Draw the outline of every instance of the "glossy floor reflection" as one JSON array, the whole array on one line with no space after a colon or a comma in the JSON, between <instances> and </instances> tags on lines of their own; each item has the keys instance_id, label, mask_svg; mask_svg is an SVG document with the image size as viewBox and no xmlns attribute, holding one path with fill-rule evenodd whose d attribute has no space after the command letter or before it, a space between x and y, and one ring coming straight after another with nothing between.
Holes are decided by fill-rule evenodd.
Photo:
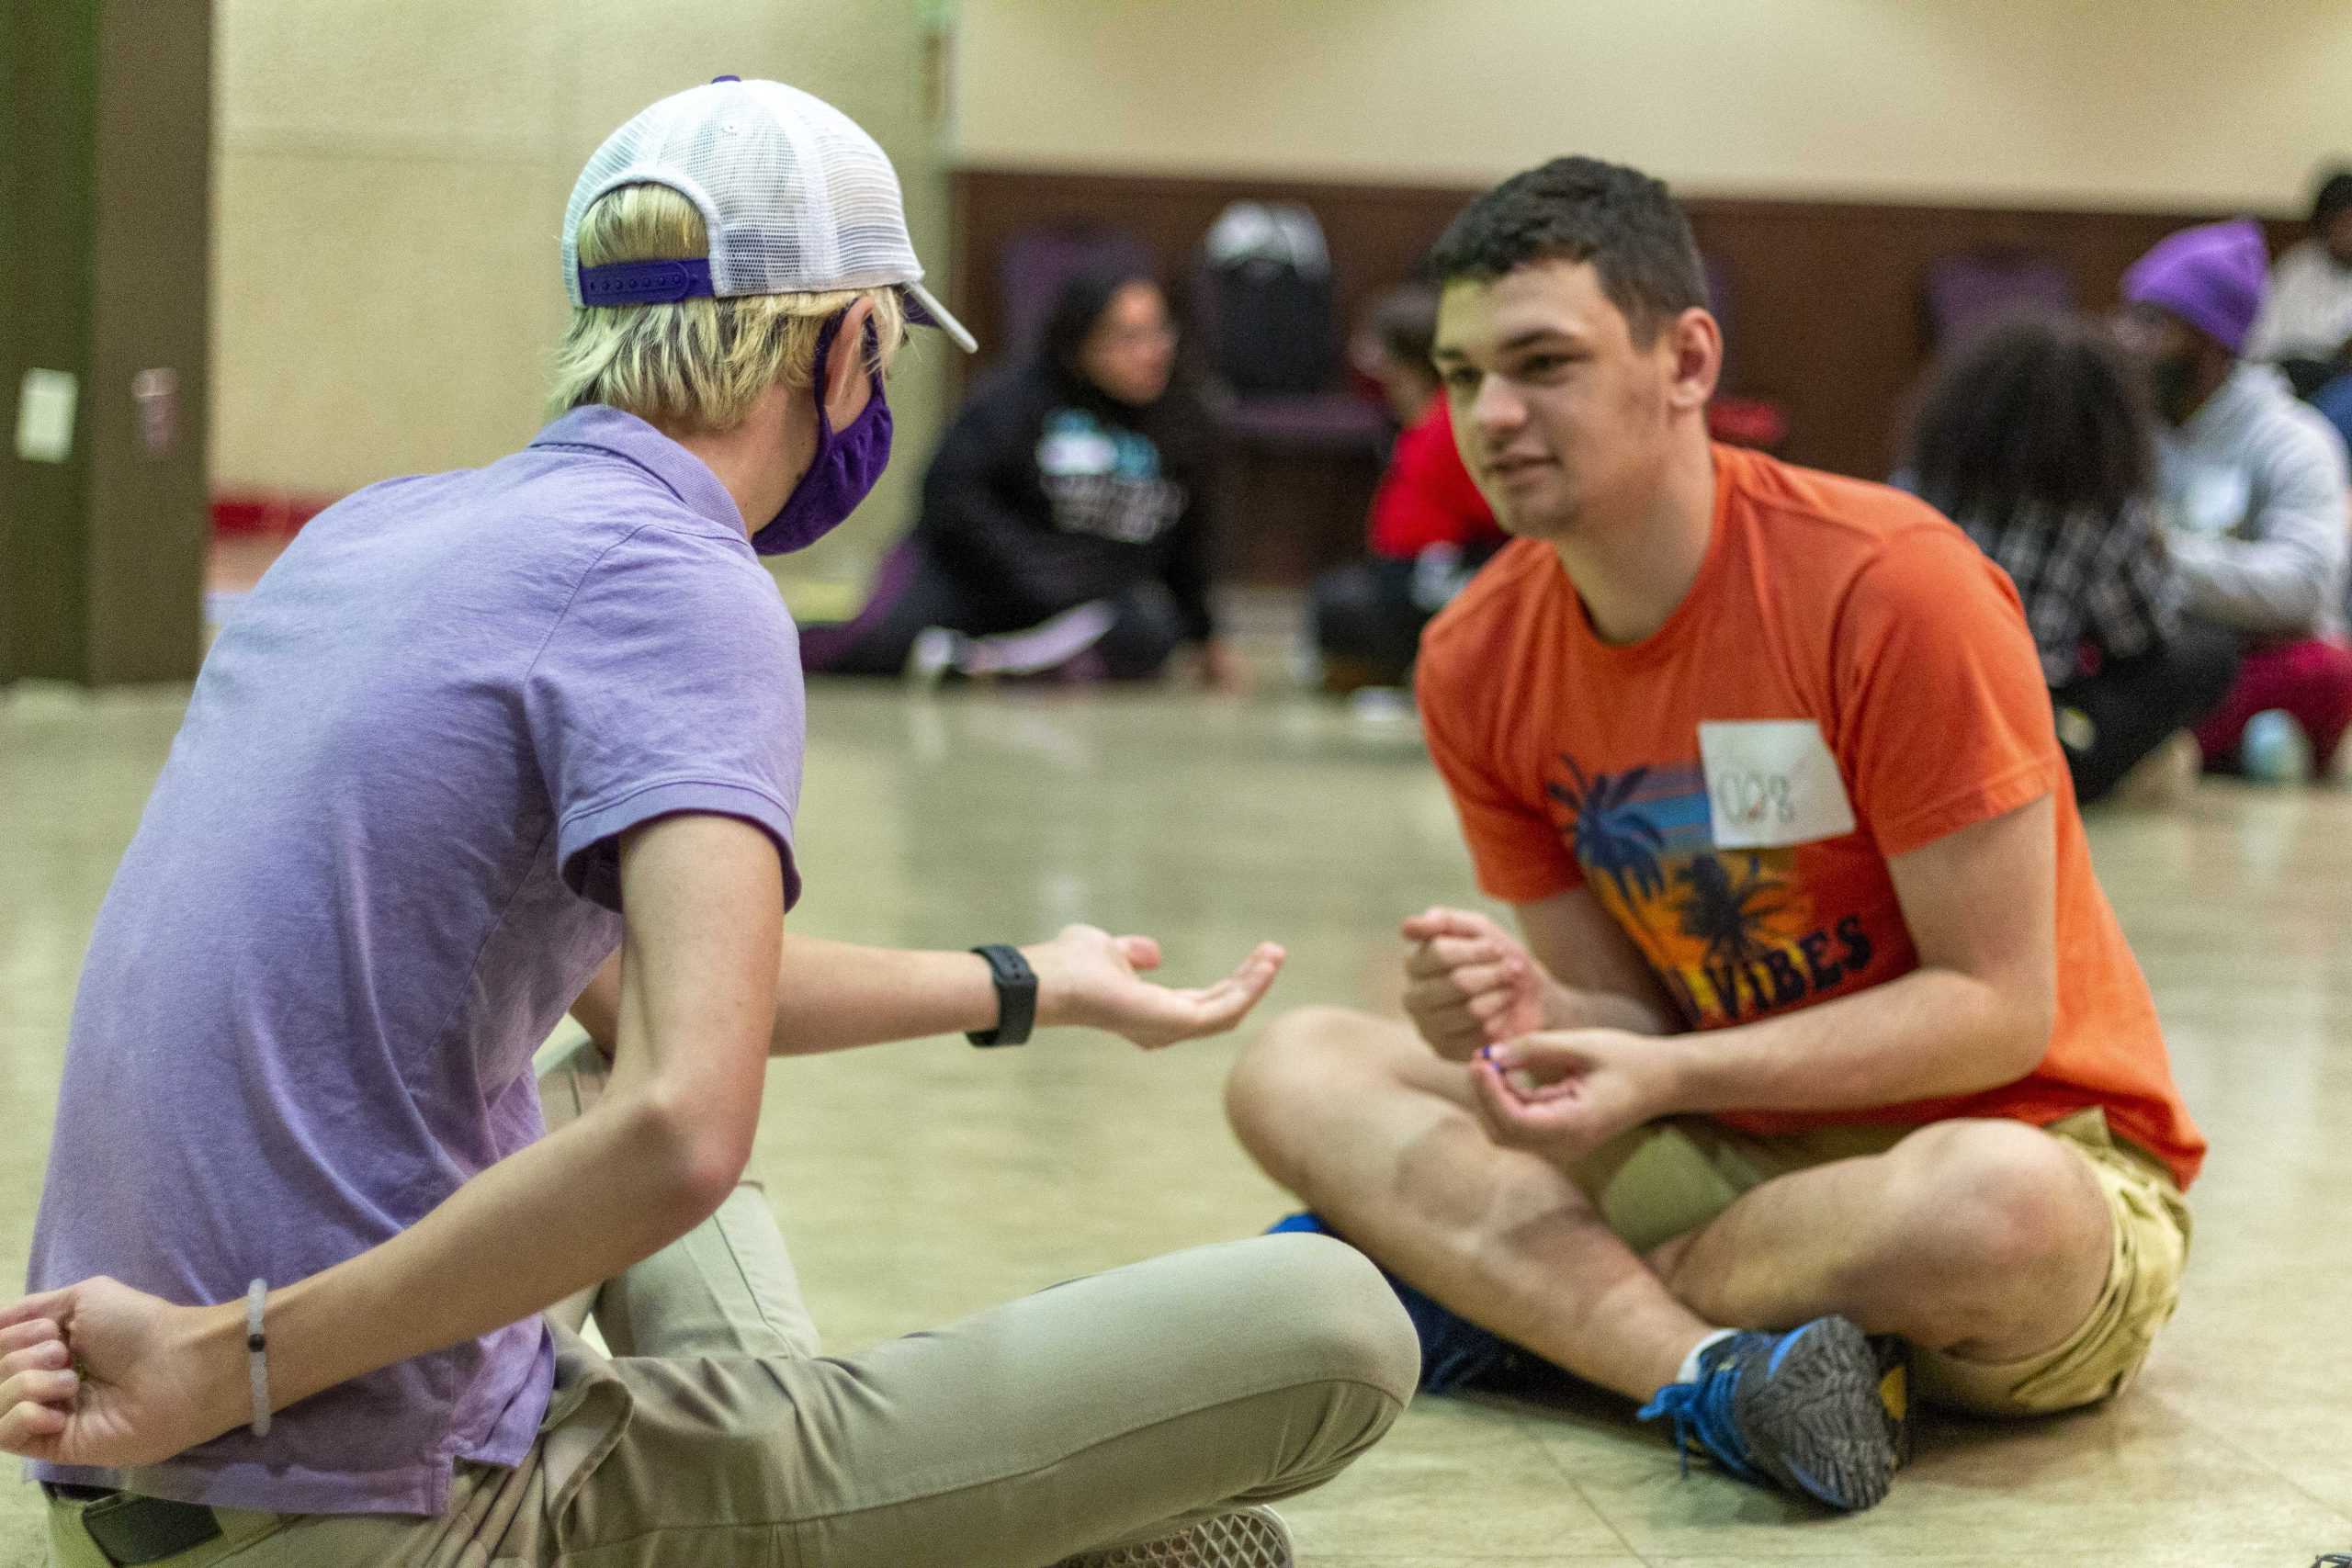
<instances>
[{"instance_id":1,"label":"glossy floor reflection","mask_svg":"<svg viewBox=\"0 0 2352 1568\"><path fill-rule=\"evenodd\" d=\"M2214 785L2177 813L2097 818L2097 862L2155 984L2189 1100L2213 1137L2186 1303L2141 1386L2110 1409L2020 1429L1939 1422L1887 1505L1863 1518L1828 1521L1704 1472L1683 1480L1657 1436L1633 1428L1614 1403L1428 1402L1341 1482L1287 1507L1308 1563L1339 1564L1879 1562L2292 1565L2352 1546L2352 1383L2338 1353L2352 1236L2341 1216L2352 1187L2352 791L2277 792ZM1294 951L1274 1001L1383 1004L1394 989L1394 919L1430 901L1473 897L1448 807L1408 726L1362 722L1299 699L951 697L927 702L838 686L811 694L812 755L801 818L805 930L852 940L941 947L1035 937L1079 918L1160 936L1175 976L1208 976L1267 936ZM1232 1041L1144 1055L1102 1038L1067 1034L997 1054L937 1040L775 1066L754 1171L770 1185L829 1342L848 1348L1108 1265L1259 1229L1284 1205L1232 1145L1216 1102ZM0 697L0 1280L21 1278L66 1021L87 928L178 720L175 694L85 696L27 688ZM40 1561L33 1494L0 1486L0 1568Z\"/></svg>"}]
</instances>

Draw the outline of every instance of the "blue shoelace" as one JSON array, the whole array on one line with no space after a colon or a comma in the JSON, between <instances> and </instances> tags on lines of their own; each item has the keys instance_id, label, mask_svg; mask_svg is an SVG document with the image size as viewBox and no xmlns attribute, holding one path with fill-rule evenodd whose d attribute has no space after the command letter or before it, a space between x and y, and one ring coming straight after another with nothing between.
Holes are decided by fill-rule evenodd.
<instances>
[{"instance_id":1,"label":"blue shoelace","mask_svg":"<svg viewBox=\"0 0 2352 1568\"><path fill-rule=\"evenodd\" d=\"M1737 1382L1737 1364L1734 1352L1740 1340L1725 1341L1713 1366L1703 1368L1696 1382L1666 1384L1637 1414L1637 1419L1646 1421L1664 1416L1671 1419L1683 1475L1688 1475L1692 1436L1735 1476L1756 1483L1765 1479L1747 1461L1731 1410Z\"/></svg>"}]
</instances>

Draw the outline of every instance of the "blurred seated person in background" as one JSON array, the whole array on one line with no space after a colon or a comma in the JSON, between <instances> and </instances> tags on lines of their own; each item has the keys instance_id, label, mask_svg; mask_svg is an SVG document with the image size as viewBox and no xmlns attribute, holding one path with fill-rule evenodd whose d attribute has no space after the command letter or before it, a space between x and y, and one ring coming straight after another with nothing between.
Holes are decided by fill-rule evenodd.
<instances>
[{"instance_id":1,"label":"blurred seated person in background","mask_svg":"<svg viewBox=\"0 0 2352 1568\"><path fill-rule=\"evenodd\" d=\"M2237 671L2236 638L2222 629L2182 620L2182 592L2154 507L2157 459L2145 389L2110 339L2093 323L2071 315L2041 312L2011 318L1964 340L1938 372L1916 417L1903 483L1952 518L2011 577L2023 602L2058 715L2058 732L2080 801L2104 797L2145 757L2221 705ZM2195 745L2183 734L2180 750L2194 775Z\"/></svg>"},{"instance_id":2,"label":"blurred seated person in background","mask_svg":"<svg viewBox=\"0 0 2352 1568\"><path fill-rule=\"evenodd\" d=\"M2347 340L2352 340L2352 169L2338 168L2324 177L2315 197L2309 237L2285 251L2271 273L2268 296L2253 332L2246 357L2278 365L2300 395L2308 396L2352 367L2346 356Z\"/></svg>"},{"instance_id":3,"label":"blurred seated person in background","mask_svg":"<svg viewBox=\"0 0 2352 1568\"><path fill-rule=\"evenodd\" d=\"M2123 280L2125 337L2147 366L2159 420L2159 494L2188 615L2234 634L2244 653L2239 675L2227 699L2197 730L2207 767L2233 771L2251 718L2277 709L2294 720L2308 739L2313 768L2324 774L2352 716L2352 651L2345 644L2344 592L2352 531L2345 443L2322 416L2297 401L2279 371L2239 358L2265 295L2266 256L2259 227L2239 220L2183 230L2160 243L2129 270Z\"/></svg>"},{"instance_id":4,"label":"blurred seated person in background","mask_svg":"<svg viewBox=\"0 0 2352 1568\"><path fill-rule=\"evenodd\" d=\"M1380 385L1401 428L1373 503L1368 543L1370 557L1332 569L1318 578L1312 592L1311 624L1326 689L1341 693L1366 686L1399 686L1408 682L1423 626L1507 539L1455 450L1450 416L1430 360L1438 305L1435 289L1416 284L1397 290L1383 300L1374 314L1366 370Z\"/></svg>"},{"instance_id":5,"label":"blurred seated person in background","mask_svg":"<svg viewBox=\"0 0 2352 1568\"><path fill-rule=\"evenodd\" d=\"M884 559L870 604L852 622L803 628L803 665L809 673L1133 680L1159 676L1180 649L1195 647L1204 682L1225 690L1247 685L1247 667L1217 638L1208 596L1208 423L1194 395L1174 375L1177 334L1161 291L1148 276L1102 270L1073 277L1056 302L1034 356L982 379L947 432L925 475L919 520L911 535Z\"/></svg>"}]
</instances>

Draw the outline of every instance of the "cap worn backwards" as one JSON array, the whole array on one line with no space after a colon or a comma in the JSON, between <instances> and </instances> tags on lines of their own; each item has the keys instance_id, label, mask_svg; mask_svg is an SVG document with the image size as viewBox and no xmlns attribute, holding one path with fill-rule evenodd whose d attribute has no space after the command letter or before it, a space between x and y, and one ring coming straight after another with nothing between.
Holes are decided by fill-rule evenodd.
<instances>
[{"instance_id":1,"label":"cap worn backwards","mask_svg":"<svg viewBox=\"0 0 2352 1568\"><path fill-rule=\"evenodd\" d=\"M909 320L943 330L968 353L977 347L971 333L920 283L923 274L907 230L899 185L888 157L865 130L824 101L782 83L724 76L652 104L613 133L588 161L567 205L561 247L567 289L573 305L645 304L703 296L721 298L896 287L907 296ZM668 186L695 205L709 235L707 258L579 265L578 227L593 203L616 187L644 182Z\"/></svg>"}]
</instances>

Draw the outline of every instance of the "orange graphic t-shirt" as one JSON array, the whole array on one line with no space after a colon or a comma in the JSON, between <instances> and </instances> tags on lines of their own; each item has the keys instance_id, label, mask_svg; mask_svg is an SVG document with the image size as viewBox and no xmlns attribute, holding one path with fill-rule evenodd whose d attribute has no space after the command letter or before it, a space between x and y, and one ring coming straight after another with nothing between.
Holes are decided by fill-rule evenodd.
<instances>
[{"instance_id":1,"label":"orange graphic t-shirt","mask_svg":"<svg viewBox=\"0 0 2352 1568\"><path fill-rule=\"evenodd\" d=\"M1752 452L1717 446L1713 535L1692 590L1656 635L1629 646L1600 641L1554 550L1539 541L1517 540L1487 565L1424 634L1418 682L1427 740L1456 805L1483 889L1520 904L1586 886L1638 947L1691 1030L1735 1026L1887 982L1917 967L1886 862L1963 828L2055 795L2058 999L2048 1054L2027 1078L1982 1093L1850 1112L1724 1114L1722 1122L1764 1136L1839 1122L2006 1116L2042 1125L2097 1105L2116 1133L2163 1159L2185 1189L2206 1147L2177 1095L2150 992L2093 872L2034 645L2012 585L1962 533L1921 502L1888 488L1795 468Z\"/></svg>"}]
</instances>

